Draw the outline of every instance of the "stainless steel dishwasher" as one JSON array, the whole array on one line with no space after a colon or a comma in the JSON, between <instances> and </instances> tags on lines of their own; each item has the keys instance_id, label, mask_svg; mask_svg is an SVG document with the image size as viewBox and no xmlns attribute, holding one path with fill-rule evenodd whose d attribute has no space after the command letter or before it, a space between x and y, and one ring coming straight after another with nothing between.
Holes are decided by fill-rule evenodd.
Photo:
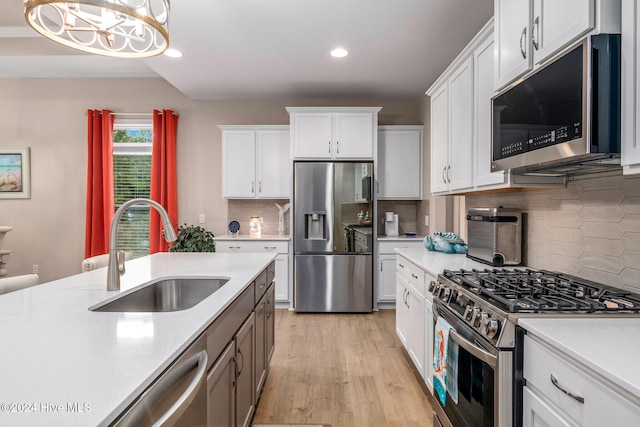
<instances>
[{"instance_id":1,"label":"stainless steel dishwasher","mask_svg":"<svg viewBox=\"0 0 640 427\"><path fill-rule=\"evenodd\" d=\"M206 375L208 361L206 349L206 334L202 334L136 401L135 401L113 425L118 426L152 426L156 427L165 426L207 426L207 398Z\"/></svg>"}]
</instances>

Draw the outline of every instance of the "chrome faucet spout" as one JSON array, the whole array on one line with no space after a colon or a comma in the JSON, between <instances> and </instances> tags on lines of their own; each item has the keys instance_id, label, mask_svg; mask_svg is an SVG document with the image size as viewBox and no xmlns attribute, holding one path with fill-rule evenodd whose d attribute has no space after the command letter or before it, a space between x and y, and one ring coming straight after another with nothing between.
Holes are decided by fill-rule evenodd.
<instances>
[{"instance_id":1,"label":"chrome faucet spout","mask_svg":"<svg viewBox=\"0 0 640 427\"><path fill-rule=\"evenodd\" d=\"M113 217L110 229L110 236L109 253L107 277L107 291L120 290L120 275L124 273L124 257L121 257L122 266L119 265L116 246L118 225L122 215L131 205L145 205L154 208L160 214L163 226L163 236L166 241L171 242L175 241L177 237L166 210L158 203L152 200L143 198L137 198L128 201L121 205L115 213Z\"/></svg>"}]
</instances>

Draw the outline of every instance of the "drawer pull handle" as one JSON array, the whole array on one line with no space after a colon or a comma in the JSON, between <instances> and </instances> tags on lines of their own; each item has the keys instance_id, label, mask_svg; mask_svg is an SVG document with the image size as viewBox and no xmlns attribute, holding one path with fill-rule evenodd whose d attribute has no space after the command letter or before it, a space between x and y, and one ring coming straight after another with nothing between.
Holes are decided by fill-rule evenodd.
<instances>
[{"instance_id":1,"label":"drawer pull handle","mask_svg":"<svg viewBox=\"0 0 640 427\"><path fill-rule=\"evenodd\" d=\"M568 396L581 403L584 403L584 398L581 396L572 393L567 390L560 385L556 377L552 374L550 374L550 378L553 385Z\"/></svg>"},{"instance_id":2,"label":"drawer pull handle","mask_svg":"<svg viewBox=\"0 0 640 427\"><path fill-rule=\"evenodd\" d=\"M267 250L275 250L276 248L276 246L264 246L264 249Z\"/></svg>"},{"instance_id":3,"label":"drawer pull handle","mask_svg":"<svg viewBox=\"0 0 640 427\"><path fill-rule=\"evenodd\" d=\"M406 267L402 264L400 263L398 264L401 268L405 268Z\"/></svg>"},{"instance_id":4,"label":"drawer pull handle","mask_svg":"<svg viewBox=\"0 0 640 427\"><path fill-rule=\"evenodd\" d=\"M231 250L240 249L242 248L239 246L231 246L229 247Z\"/></svg>"},{"instance_id":5,"label":"drawer pull handle","mask_svg":"<svg viewBox=\"0 0 640 427\"><path fill-rule=\"evenodd\" d=\"M411 276L415 279L418 279L418 276L412 273L411 272Z\"/></svg>"}]
</instances>

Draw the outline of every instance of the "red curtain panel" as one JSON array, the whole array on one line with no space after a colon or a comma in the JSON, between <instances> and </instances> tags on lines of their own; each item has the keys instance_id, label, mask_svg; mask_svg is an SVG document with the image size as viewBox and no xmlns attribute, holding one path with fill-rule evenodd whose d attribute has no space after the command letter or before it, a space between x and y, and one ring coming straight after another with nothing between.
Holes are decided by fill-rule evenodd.
<instances>
[{"instance_id":1,"label":"red curtain panel","mask_svg":"<svg viewBox=\"0 0 640 427\"><path fill-rule=\"evenodd\" d=\"M154 111L153 118L153 139L150 198L159 203L166 209L174 229L177 229L178 216L176 150L178 116L172 110ZM167 252L169 247L168 243L162 238L162 225L159 214L154 210L150 208L150 253Z\"/></svg>"},{"instance_id":2,"label":"red curtain panel","mask_svg":"<svg viewBox=\"0 0 640 427\"><path fill-rule=\"evenodd\" d=\"M108 253L109 249L109 233L111 221L114 214L114 189L113 166L113 136L114 118L110 110L88 110L87 165L86 229L85 238L85 258Z\"/></svg>"}]
</instances>

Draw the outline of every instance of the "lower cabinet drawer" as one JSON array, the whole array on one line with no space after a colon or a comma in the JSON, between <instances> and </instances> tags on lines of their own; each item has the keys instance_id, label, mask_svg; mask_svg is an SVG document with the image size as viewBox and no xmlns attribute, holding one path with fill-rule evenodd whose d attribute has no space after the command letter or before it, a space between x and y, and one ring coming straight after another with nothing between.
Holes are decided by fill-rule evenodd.
<instances>
[{"instance_id":1,"label":"lower cabinet drawer","mask_svg":"<svg viewBox=\"0 0 640 427\"><path fill-rule=\"evenodd\" d=\"M274 241L264 240L248 241L238 240L236 241L216 240L216 251L222 253L261 253L265 252L270 253L288 253L288 241Z\"/></svg>"},{"instance_id":2,"label":"lower cabinet drawer","mask_svg":"<svg viewBox=\"0 0 640 427\"><path fill-rule=\"evenodd\" d=\"M556 406L567 416L582 426L631 425L636 425L640 417L640 408L599 380L529 336L525 336L524 355L524 376L528 387L532 387L552 405Z\"/></svg>"},{"instance_id":3,"label":"lower cabinet drawer","mask_svg":"<svg viewBox=\"0 0 640 427\"><path fill-rule=\"evenodd\" d=\"M426 289L425 272L414 264L410 262L405 258L398 255L396 263L396 271L400 274L418 290L422 295L426 295Z\"/></svg>"}]
</instances>

